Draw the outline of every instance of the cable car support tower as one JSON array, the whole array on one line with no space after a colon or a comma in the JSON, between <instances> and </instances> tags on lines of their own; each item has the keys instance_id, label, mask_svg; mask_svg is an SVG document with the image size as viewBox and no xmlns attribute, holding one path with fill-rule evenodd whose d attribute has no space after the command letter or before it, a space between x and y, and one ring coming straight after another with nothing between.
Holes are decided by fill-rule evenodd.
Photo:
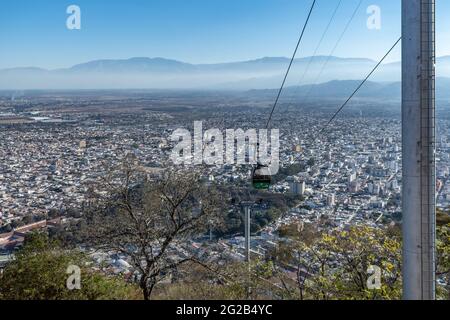
<instances>
[{"instance_id":1,"label":"cable car support tower","mask_svg":"<svg viewBox=\"0 0 450 320\"><path fill-rule=\"evenodd\" d=\"M402 190L403 234L403 298L407 300L435 300L436 204L435 118L435 0L402 0L402 130L403 186Z\"/></svg>"}]
</instances>

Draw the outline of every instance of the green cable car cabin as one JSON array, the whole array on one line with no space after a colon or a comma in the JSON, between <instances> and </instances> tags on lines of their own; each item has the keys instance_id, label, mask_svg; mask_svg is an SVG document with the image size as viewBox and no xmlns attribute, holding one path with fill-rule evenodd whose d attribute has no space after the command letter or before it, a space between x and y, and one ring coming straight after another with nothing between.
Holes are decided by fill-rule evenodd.
<instances>
[{"instance_id":1,"label":"green cable car cabin","mask_svg":"<svg viewBox=\"0 0 450 320\"><path fill-rule=\"evenodd\" d=\"M259 164L253 169L252 176L252 184L254 189L259 190L267 190L271 187L272 179L269 167Z\"/></svg>"}]
</instances>

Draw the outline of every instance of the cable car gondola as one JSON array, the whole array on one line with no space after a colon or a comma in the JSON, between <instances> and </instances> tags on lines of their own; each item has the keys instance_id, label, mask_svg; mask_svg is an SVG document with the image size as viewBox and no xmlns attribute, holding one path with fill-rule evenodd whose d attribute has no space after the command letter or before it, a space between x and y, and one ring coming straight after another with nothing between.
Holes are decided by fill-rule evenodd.
<instances>
[{"instance_id":1,"label":"cable car gondola","mask_svg":"<svg viewBox=\"0 0 450 320\"><path fill-rule=\"evenodd\" d=\"M267 122L266 129L269 129L274 112L277 106L287 79L296 56L298 50L303 38L306 28L311 16L317 0L314 0L311 5L307 18L304 25L300 36L286 72L283 81L279 90ZM268 166L258 163L254 168L252 172L252 184L255 189L260 190L268 190L271 185L272 179L270 170Z\"/></svg>"},{"instance_id":2,"label":"cable car gondola","mask_svg":"<svg viewBox=\"0 0 450 320\"><path fill-rule=\"evenodd\" d=\"M257 190L268 190L270 187L272 180L272 179L269 167L258 163L254 168L252 172L252 183L253 187Z\"/></svg>"}]
</instances>

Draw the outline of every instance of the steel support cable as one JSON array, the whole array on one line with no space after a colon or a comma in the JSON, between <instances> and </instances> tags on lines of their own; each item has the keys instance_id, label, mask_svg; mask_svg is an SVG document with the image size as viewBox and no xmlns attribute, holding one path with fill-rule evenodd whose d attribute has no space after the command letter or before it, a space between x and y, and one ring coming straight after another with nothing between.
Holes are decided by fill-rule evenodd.
<instances>
[{"instance_id":1,"label":"steel support cable","mask_svg":"<svg viewBox=\"0 0 450 320\"><path fill-rule=\"evenodd\" d=\"M329 30L332 24L341 5L343 0L339 0L339 1L323 33L314 51L312 56L309 59L307 66L304 71L301 77L299 82L299 86L303 81L310 68L312 63L316 56L321 45L322 45L323 41Z\"/></svg>"},{"instance_id":2,"label":"steel support cable","mask_svg":"<svg viewBox=\"0 0 450 320\"><path fill-rule=\"evenodd\" d=\"M346 106L350 101L357 93L367 81L378 68L387 57L394 49L398 44L401 40L402 38L401 36L387 52L379 61L376 65L366 77L358 86L345 102L342 105L333 115L323 128L320 130L319 134L323 133L326 129Z\"/></svg>"},{"instance_id":3,"label":"steel support cable","mask_svg":"<svg viewBox=\"0 0 450 320\"><path fill-rule=\"evenodd\" d=\"M306 101L309 97L314 86L320 78L331 59L331 58L335 52L343 38L348 30L362 4L363 0L360 0L358 4L352 14L346 25L335 44L318 74L314 80L311 84L308 90L303 99L304 100Z\"/></svg>"},{"instance_id":4,"label":"steel support cable","mask_svg":"<svg viewBox=\"0 0 450 320\"><path fill-rule=\"evenodd\" d=\"M270 124L275 110L277 106L283 90L288 76L295 58L298 50L302 41L306 29L310 19L317 0L313 0L312 4L309 11L308 15L303 27L298 41L291 59L285 75L274 104L273 106L267 122L266 129L269 129Z\"/></svg>"}]
</instances>

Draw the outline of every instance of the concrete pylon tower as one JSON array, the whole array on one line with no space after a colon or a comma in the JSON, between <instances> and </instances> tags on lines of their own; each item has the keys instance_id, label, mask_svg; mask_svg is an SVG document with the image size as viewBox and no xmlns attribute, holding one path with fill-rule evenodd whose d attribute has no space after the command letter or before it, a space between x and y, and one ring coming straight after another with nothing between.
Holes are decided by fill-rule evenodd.
<instances>
[{"instance_id":1,"label":"concrete pylon tower","mask_svg":"<svg viewBox=\"0 0 450 320\"><path fill-rule=\"evenodd\" d=\"M402 0L402 113L403 165L403 187L402 191L403 215L403 297L407 300L435 300L435 260L436 216L436 174L435 151L435 0Z\"/></svg>"},{"instance_id":2,"label":"concrete pylon tower","mask_svg":"<svg viewBox=\"0 0 450 320\"><path fill-rule=\"evenodd\" d=\"M253 204L253 202L242 202L241 205L243 209L244 213L244 221L245 233L244 231L245 237L245 256L246 262L250 263L250 257L251 257L250 253L251 247L251 207Z\"/></svg>"}]
</instances>

